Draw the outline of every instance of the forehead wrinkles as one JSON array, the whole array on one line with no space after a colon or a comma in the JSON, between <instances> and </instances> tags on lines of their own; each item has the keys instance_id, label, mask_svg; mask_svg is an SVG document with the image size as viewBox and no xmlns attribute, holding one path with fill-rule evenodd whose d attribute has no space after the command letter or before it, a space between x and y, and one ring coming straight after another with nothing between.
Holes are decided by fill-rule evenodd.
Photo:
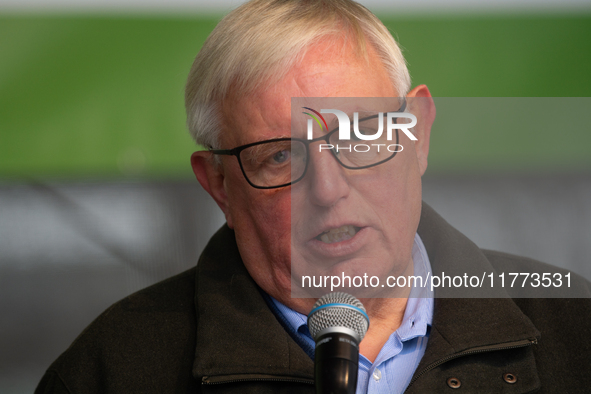
<instances>
[{"instance_id":1,"label":"forehead wrinkles","mask_svg":"<svg viewBox=\"0 0 591 394\"><path fill-rule=\"evenodd\" d=\"M232 94L222 102L222 141L238 141L242 144L280 137L288 137L290 133L291 107L291 98L292 92L277 84L266 89L262 88L250 94L240 97Z\"/></svg>"},{"instance_id":2,"label":"forehead wrinkles","mask_svg":"<svg viewBox=\"0 0 591 394\"><path fill-rule=\"evenodd\" d=\"M392 87L391 80L386 68L372 45L368 43L364 54L360 53L353 42L347 37L342 37L336 41L332 40L321 40L309 48L302 60L291 69L287 75L294 78L301 92L301 97L374 97L383 93L388 90L387 96L392 96L390 89L382 90L387 86ZM380 90L367 93L364 88L371 86ZM363 82L368 76L371 80L369 84ZM375 85L376 80L380 78L380 83Z\"/></svg>"},{"instance_id":3,"label":"forehead wrinkles","mask_svg":"<svg viewBox=\"0 0 591 394\"><path fill-rule=\"evenodd\" d=\"M363 97L392 96L393 92L387 72L372 46L368 46L367 57L359 56L349 42L345 39L336 47L323 40L307 49L302 61L295 65L278 81L270 85L263 83L253 92L242 96L237 93L236 89L231 89L222 104L223 116L222 141L231 141L242 144L290 135L291 127L291 97Z\"/></svg>"}]
</instances>

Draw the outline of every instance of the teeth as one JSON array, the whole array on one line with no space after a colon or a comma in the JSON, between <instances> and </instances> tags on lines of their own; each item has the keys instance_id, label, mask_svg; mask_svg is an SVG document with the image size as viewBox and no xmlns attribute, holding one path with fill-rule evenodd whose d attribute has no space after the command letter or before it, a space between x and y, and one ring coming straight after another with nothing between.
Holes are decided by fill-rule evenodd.
<instances>
[{"instance_id":1,"label":"teeth","mask_svg":"<svg viewBox=\"0 0 591 394\"><path fill-rule=\"evenodd\" d=\"M354 226L350 225L345 225L338 228L332 229L329 231L325 232L318 237L323 242L328 244L332 243L339 242L350 239L356 234L357 230Z\"/></svg>"}]
</instances>

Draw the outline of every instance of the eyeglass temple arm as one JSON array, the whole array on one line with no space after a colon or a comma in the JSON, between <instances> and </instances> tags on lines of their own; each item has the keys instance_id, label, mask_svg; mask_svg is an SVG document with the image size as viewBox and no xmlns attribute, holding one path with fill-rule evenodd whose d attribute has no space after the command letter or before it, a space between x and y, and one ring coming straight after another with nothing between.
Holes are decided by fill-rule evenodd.
<instances>
[{"instance_id":1,"label":"eyeglass temple arm","mask_svg":"<svg viewBox=\"0 0 591 394\"><path fill-rule=\"evenodd\" d=\"M221 155L236 155L236 149L218 149L208 148L208 151L214 154Z\"/></svg>"}]
</instances>

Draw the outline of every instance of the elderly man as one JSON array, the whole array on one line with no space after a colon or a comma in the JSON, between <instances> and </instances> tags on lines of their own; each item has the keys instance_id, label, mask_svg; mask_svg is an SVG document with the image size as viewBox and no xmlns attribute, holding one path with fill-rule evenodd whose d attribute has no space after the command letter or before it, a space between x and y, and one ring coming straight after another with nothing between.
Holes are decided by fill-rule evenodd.
<instances>
[{"instance_id":1,"label":"elderly man","mask_svg":"<svg viewBox=\"0 0 591 394\"><path fill-rule=\"evenodd\" d=\"M305 323L315 299L291 293L306 273L370 272L379 277L404 274L439 275L458 268L478 272L534 272L541 263L500 253L482 251L421 202L421 178L427 167L430 131L436 112L428 88L422 84L410 90L410 78L399 47L381 22L365 8L349 0L254 0L233 11L219 23L196 58L187 82L186 101L189 128L196 141L209 149L194 153L191 162L197 179L222 209L228 223L212 238L195 268L126 298L103 313L48 370L38 388L37 393L161 392L313 392L313 342ZM588 299L434 298L432 293L410 298L404 288L393 297L367 286L359 293L372 323L361 345L357 392L442 392L459 388L469 392L582 392L591 386L589 338L591 307ZM376 111L413 113L417 121L410 134L398 126L396 149L379 159L368 157L362 162L329 148L328 123L309 130L313 137L306 139L306 117L291 98L312 98L319 106L334 103L317 98L344 98L343 103L373 103ZM581 295L589 298L588 283L573 278L583 289Z\"/></svg>"}]
</instances>

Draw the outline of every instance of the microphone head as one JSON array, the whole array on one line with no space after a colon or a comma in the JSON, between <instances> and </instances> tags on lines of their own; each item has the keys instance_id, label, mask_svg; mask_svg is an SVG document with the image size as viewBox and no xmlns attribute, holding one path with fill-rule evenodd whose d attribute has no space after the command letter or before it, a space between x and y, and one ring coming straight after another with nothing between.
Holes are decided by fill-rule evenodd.
<instances>
[{"instance_id":1,"label":"microphone head","mask_svg":"<svg viewBox=\"0 0 591 394\"><path fill-rule=\"evenodd\" d=\"M334 292L322 296L314 305L308 317L308 327L312 337L316 340L319 336L332 331L341 331L349 334L355 337L360 343L365 335L369 326L369 318L363 305L358 299L353 296L343 292Z\"/></svg>"}]
</instances>

